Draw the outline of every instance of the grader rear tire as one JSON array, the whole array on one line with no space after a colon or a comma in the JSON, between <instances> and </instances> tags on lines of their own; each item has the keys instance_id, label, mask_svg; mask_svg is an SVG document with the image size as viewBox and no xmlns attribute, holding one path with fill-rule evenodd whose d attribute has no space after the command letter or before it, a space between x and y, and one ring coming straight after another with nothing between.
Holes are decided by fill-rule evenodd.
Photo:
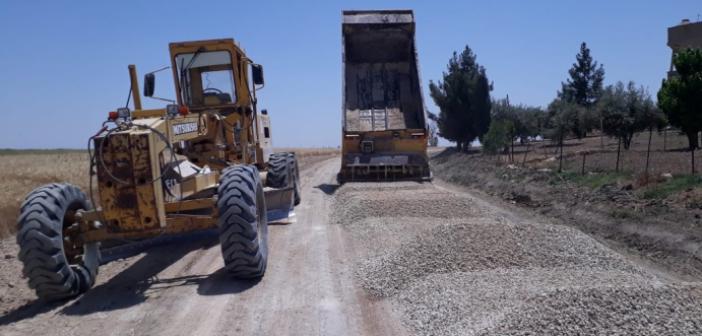
<instances>
[{"instance_id":1,"label":"grader rear tire","mask_svg":"<svg viewBox=\"0 0 702 336\"><path fill-rule=\"evenodd\" d=\"M301 203L301 198L299 182L300 182L299 169L298 162L294 152L290 152L288 155L288 162L292 167L294 179L294 205L296 206Z\"/></svg>"},{"instance_id":2,"label":"grader rear tire","mask_svg":"<svg viewBox=\"0 0 702 336\"><path fill-rule=\"evenodd\" d=\"M18 222L17 244L21 247L18 257L24 265L23 272L29 281L29 287L34 289L39 298L50 301L73 297L86 291L93 286L98 270L100 256L98 243L86 244L82 246L75 246L65 234L66 230L75 223L74 216L78 209L87 210L92 208L84 193L75 186L68 184L49 184L36 189L28 195L22 205Z\"/></svg>"},{"instance_id":3,"label":"grader rear tire","mask_svg":"<svg viewBox=\"0 0 702 336\"><path fill-rule=\"evenodd\" d=\"M258 170L255 166L233 166L224 170L220 180L217 204L219 215L218 219L219 235L225 267L234 277L246 279L263 277L267 266L268 248L267 244L268 234L268 224L264 193Z\"/></svg>"},{"instance_id":4,"label":"grader rear tire","mask_svg":"<svg viewBox=\"0 0 702 336\"><path fill-rule=\"evenodd\" d=\"M268 173L266 179L266 186L274 188L285 188L289 186L294 179L294 174L289 163L289 153L274 153L270 155L268 163Z\"/></svg>"},{"instance_id":5,"label":"grader rear tire","mask_svg":"<svg viewBox=\"0 0 702 336\"><path fill-rule=\"evenodd\" d=\"M299 205L301 201L299 186L299 170L297 161L294 153L289 152L271 154L268 164L268 172L266 180L266 186L277 188L284 188L292 186L294 191L294 205Z\"/></svg>"}]
</instances>

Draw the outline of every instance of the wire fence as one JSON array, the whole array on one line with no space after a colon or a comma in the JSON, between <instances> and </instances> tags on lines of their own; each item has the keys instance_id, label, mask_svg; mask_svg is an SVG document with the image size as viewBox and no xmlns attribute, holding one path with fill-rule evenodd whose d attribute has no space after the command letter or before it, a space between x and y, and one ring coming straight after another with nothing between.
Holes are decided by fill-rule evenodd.
<instances>
[{"instance_id":1,"label":"wire fence","mask_svg":"<svg viewBox=\"0 0 702 336\"><path fill-rule=\"evenodd\" d=\"M561 162L561 147L554 142L547 140L525 144L517 144L506 153L501 154L498 158L499 162L538 168L558 169L585 174L592 172L619 172L637 175L645 174L654 175L668 174L675 175L684 175L693 173L692 166L694 156L695 174L701 171L702 151L698 150L693 152L689 151L687 138L676 131L668 131L664 133L654 132L651 137L650 153L646 154L649 142L649 132L643 132L635 135L632 141L630 150L622 148L617 154L618 140L612 138L596 136L583 139L571 139L564 142Z\"/></svg>"}]
</instances>

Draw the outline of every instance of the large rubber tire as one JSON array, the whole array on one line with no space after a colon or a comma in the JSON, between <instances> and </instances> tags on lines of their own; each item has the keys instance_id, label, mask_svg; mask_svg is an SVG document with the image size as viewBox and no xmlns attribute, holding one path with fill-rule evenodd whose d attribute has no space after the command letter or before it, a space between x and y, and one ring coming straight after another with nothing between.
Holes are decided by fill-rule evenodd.
<instances>
[{"instance_id":1,"label":"large rubber tire","mask_svg":"<svg viewBox=\"0 0 702 336\"><path fill-rule=\"evenodd\" d=\"M292 186L294 191L294 205L298 205L301 201L299 182L299 170L297 161L294 153L290 152L283 152L281 153L275 153L270 155L268 165L268 172L266 180L266 186L277 188L284 188Z\"/></svg>"},{"instance_id":2,"label":"large rubber tire","mask_svg":"<svg viewBox=\"0 0 702 336\"><path fill-rule=\"evenodd\" d=\"M34 289L39 298L49 301L58 300L73 297L86 291L93 286L98 270L100 260L99 243L86 244L82 246L82 254L67 256L64 238L64 229L74 224L73 216L78 209L88 210L92 208L85 195L78 187L68 184L49 184L36 189L27 196L21 207L18 225L17 242L20 248L18 257L23 263L23 273L28 279L30 288Z\"/></svg>"},{"instance_id":3,"label":"large rubber tire","mask_svg":"<svg viewBox=\"0 0 702 336\"><path fill-rule=\"evenodd\" d=\"M294 184L294 205L299 205L301 201L300 186L300 179L298 162L294 152L290 152L288 156L289 163L291 166L293 171L293 175L295 179Z\"/></svg>"},{"instance_id":4,"label":"large rubber tire","mask_svg":"<svg viewBox=\"0 0 702 336\"><path fill-rule=\"evenodd\" d=\"M234 277L246 279L263 277L266 269L268 253L268 224L264 193L258 170L255 166L234 166L225 169L220 177L217 202L219 235L225 267Z\"/></svg>"},{"instance_id":5,"label":"large rubber tire","mask_svg":"<svg viewBox=\"0 0 702 336\"><path fill-rule=\"evenodd\" d=\"M290 186L294 179L294 175L292 168L289 164L289 158L288 160L289 153L274 153L270 155L268 163L268 173L266 179L266 186L274 188L286 188Z\"/></svg>"}]
</instances>

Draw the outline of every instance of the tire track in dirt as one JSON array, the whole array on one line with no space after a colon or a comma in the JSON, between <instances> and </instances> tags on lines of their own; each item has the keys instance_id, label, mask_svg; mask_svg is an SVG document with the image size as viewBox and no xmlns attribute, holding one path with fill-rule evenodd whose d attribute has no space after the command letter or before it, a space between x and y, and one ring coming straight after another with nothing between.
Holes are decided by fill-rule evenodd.
<instances>
[{"instance_id":1,"label":"tire track in dirt","mask_svg":"<svg viewBox=\"0 0 702 336\"><path fill-rule=\"evenodd\" d=\"M261 281L235 281L221 271L223 265L216 234L195 239L169 243L151 248L138 255L104 265L95 288L77 299L53 306L34 303L26 315L16 313L0 326L0 335L44 334L61 335L88 335L99 334L122 335L188 335L201 334L224 335L238 334L257 335L377 335L404 334L387 303L371 301L354 281L351 261L356 257L356 251L347 241L347 235L341 227L329 225L328 211L338 165L338 157L301 166L302 203L296 210L297 222L290 225L271 225L269 233L270 258L267 273Z\"/></svg>"}]
</instances>

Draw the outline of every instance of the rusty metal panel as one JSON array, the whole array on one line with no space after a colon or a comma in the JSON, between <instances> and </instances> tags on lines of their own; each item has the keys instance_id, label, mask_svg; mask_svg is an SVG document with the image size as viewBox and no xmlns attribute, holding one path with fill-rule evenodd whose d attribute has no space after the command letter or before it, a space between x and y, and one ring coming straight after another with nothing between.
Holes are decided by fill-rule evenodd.
<instances>
[{"instance_id":1,"label":"rusty metal panel","mask_svg":"<svg viewBox=\"0 0 702 336\"><path fill-rule=\"evenodd\" d=\"M150 144L153 140L150 132L135 132L130 134L133 169L133 181L138 210L138 218L135 222L136 226L134 229L138 229L159 227L158 205L154 188L154 180L158 177L159 171L158 166L153 166L153 161L158 161L156 156L151 156Z\"/></svg>"},{"instance_id":2,"label":"rusty metal panel","mask_svg":"<svg viewBox=\"0 0 702 336\"><path fill-rule=\"evenodd\" d=\"M136 199L131 186L131 160L129 148L129 139L128 134L118 134L112 134L107 138L103 138L96 142L98 157L98 183L103 217L108 230L116 232L121 231L124 226L134 226L133 220L136 216Z\"/></svg>"},{"instance_id":3,"label":"rusty metal panel","mask_svg":"<svg viewBox=\"0 0 702 336\"><path fill-rule=\"evenodd\" d=\"M96 142L96 146L102 146L98 153L102 155L103 164L98 162L98 182L101 205L103 209L103 216L109 232L119 232L159 227L159 219L153 185L153 181L156 176L150 155L149 132L118 132L110 135L107 139L103 138Z\"/></svg>"},{"instance_id":4,"label":"rusty metal panel","mask_svg":"<svg viewBox=\"0 0 702 336\"><path fill-rule=\"evenodd\" d=\"M180 215L182 216L170 217L167 218L167 225L163 228L158 228L130 231L113 232L105 229L93 230L86 232L83 236L84 242L103 241L109 239L135 239L148 238L166 234L175 234L195 231L198 230L210 229L216 227L217 221L216 217L208 215L206 216Z\"/></svg>"}]
</instances>

